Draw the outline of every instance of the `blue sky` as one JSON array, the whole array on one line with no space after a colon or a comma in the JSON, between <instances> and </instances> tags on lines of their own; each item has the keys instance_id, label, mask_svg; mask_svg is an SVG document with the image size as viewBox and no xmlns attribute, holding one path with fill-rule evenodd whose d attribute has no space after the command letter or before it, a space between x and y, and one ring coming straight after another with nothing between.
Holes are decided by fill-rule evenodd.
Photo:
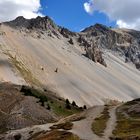
<instances>
[{"instance_id":1,"label":"blue sky","mask_svg":"<svg viewBox=\"0 0 140 140\"><path fill-rule=\"evenodd\" d=\"M83 4L88 1L86 0L41 0L41 6L42 8L40 12L45 15L47 15L51 17L55 22L57 24L65 27L73 31L79 31L85 28L86 27L93 25L96 23L100 23L109 26L114 26L116 25L115 22L110 21L108 17L104 14L97 11L96 11L91 15L86 12L85 12Z\"/></svg>"},{"instance_id":2,"label":"blue sky","mask_svg":"<svg viewBox=\"0 0 140 140\"><path fill-rule=\"evenodd\" d=\"M85 28L86 27L93 25L96 23L100 23L105 25L110 26L121 28L126 28L140 30L140 9L139 11L140 0L120 0L108 0L0 0L0 22L9 21L14 19L19 16L23 16L28 19L35 18L38 16L48 15L49 16L54 20L56 24L63 26L73 31L79 31ZM10 8L10 13L9 11Z\"/></svg>"}]
</instances>

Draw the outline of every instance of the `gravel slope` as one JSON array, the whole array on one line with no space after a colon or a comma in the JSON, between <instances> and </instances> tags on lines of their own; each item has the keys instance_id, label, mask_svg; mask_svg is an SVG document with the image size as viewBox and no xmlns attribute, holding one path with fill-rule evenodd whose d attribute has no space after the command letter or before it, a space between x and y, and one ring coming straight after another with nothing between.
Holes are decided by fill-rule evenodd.
<instances>
[{"instance_id":1,"label":"gravel slope","mask_svg":"<svg viewBox=\"0 0 140 140\"><path fill-rule=\"evenodd\" d=\"M27 34L28 33L21 32L6 26L2 25L0 30L6 33L0 36L0 40L1 48L6 52L8 49L10 53L14 57L20 62L22 62L28 71L30 71L34 77L40 81L44 85L48 87L62 97L67 98L71 100L75 100L77 104L81 105L86 104L90 106L96 105L100 105L104 104L104 101L110 99L122 101L132 100L132 99L140 97L140 76L139 78L140 72L132 66L128 64L124 63L124 60L113 54L109 52L106 52L104 57L107 64L107 68L97 63L95 63L80 54L83 52L83 49L76 45L74 47L67 43L65 39L57 39L43 35L40 39L36 37L36 34L32 32ZM19 83L20 80L14 79L15 78L13 73L10 68L11 74L7 75L8 71L3 70L5 73L0 74L0 77L4 78L5 81L14 81ZM58 73L54 72L58 67ZM2 66L1 71L6 68Z\"/></svg>"}]
</instances>

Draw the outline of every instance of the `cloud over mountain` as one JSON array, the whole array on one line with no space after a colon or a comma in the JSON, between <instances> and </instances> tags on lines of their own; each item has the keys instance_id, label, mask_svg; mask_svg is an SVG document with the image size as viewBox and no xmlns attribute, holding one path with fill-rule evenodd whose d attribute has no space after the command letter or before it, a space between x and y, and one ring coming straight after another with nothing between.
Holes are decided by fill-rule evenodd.
<instances>
[{"instance_id":1,"label":"cloud over mountain","mask_svg":"<svg viewBox=\"0 0 140 140\"><path fill-rule=\"evenodd\" d=\"M24 16L26 18L31 18L35 17L39 15L40 15L42 14L38 12L41 7L40 2L40 0L0 0L0 22L10 20L16 18L18 16Z\"/></svg>"},{"instance_id":2,"label":"cloud over mountain","mask_svg":"<svg viewBox=\"0 0 140 140\"><path fill-rule=\"evenodd\" d=\"M98 11L107 15L110 19L111 20L115 20L117 25L122 28L126 28L139 29L140 31L140 12L139 8L140 2L139 0L120 0L122 1L116 0L90 0L85 3L84 4L85 11L90 14L94 12L94 11Z\"/></svg>"}]
</instances>

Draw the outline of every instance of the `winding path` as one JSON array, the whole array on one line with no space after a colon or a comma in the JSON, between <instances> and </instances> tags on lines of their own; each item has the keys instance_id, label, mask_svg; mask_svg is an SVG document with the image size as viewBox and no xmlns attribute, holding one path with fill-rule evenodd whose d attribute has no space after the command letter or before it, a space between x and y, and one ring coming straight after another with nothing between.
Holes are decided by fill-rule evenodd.
<instances>
[{"instance_id":1,"label":"winding path","mask_svg":"<svg viewBox=\"0 0 140 140\"><path fill-rule=\"evenodd\" d=\"M80 121L74 122L74 125L72 130L70 131L77 135L83 140L103 140L103 139L94 134L91 128L93 120L100 115L104 108L103 106L97 106L92 108L88 110L87 111L86 118Z\"/></svg>"},{"instance_id":2,"label":"winding path","mask_svg":"<svg viewBox=\"0 0 140 140\"><path fill-rule=\"evenodd\" d=\"M109 110L110 117L107 123L107 126L104 132L104 136L102 137L100 137L95 134L94 133L91 128L92 126L93 120L99 116L101 116L100 115L104 109L104 106L96 106L91 108L87 110L86 109L85 116L86 118L82 120L74 122L72 123L74 124L72 130L69 131L79 136L81 140L109 140L109 137L112 136L112 129L113 131L116 125L116 110L117 106L115 107L111 107ZM6 139L7 139L16 133L21 133L23 137L22 136L22 140L28 139L30 136L29 132L32 131L35 133L39 132L44 131L50 130L50 128L48 128L54 124L45 124L43 125L39 125L22 129L13 131L9 131L9 133L7 133Z\"/></svg>"},{"instance_id":3,"label":"winding path","mask_svg":"<svg viewBox=\"0 0 140 140\"><path fill-rule=\"evenodd\" d=\"M108 140L111 135L112 137L112 132L115 128L117 119L116 116L116 111L117 105L116 107L112 107L109 109L109 113L110 117L107 123L107 126L104 132L104 139L107 140Z\"/></svg>"},{"instance_id":4,"label":"winding path","mask_svg":"<svg viewBox=\"0 0 140 140\"><path fill-rule=\"evenodd\" d=\"M80 121L74 122L74 125L72 130L70 131L77 135L83 140L109 140L109 137L112 136L112 132L114 129L116 125L116 111L117 105L116 107L112 107L109 109L109 113L110 117L107 123L107 126L104 132L104 136L102 137L100 137L95 134L94 133L91 128L92 124L94 119L100 115L104 108L103 106L97 106L92 108L88 110L87 109L86 119Z\"/></svg>"}]
</instances>

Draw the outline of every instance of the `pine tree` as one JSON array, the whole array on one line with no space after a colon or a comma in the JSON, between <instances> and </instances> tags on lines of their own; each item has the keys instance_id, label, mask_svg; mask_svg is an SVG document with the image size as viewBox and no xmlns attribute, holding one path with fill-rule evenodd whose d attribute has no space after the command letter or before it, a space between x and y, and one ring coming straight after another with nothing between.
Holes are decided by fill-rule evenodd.
<instances>
[{"instance_id":1,"label":"pine tree","mask_svg":"<svg viewBox=\"0 0 140 140\"><path fill-rule=\"evenodd\" d=\"M70 103L68 99L66 99L66 107L67 109L71 109Z\"/></svg>"},{"instance_id":2,"label":"pine tree","mask_svg":"<svg viewBox=\"0 0 140 140\"><path fill-rule=\"evenodd\" d=\"M49 104L47 104L47 110L50 110L51 108Z\"/></svg>"},{"instance_id":3,"label":"pine tree","mask_svg":"<svg viewBox=\"0 0 140 140\"><path fill-rule=\"evenodd\" d=\"M74 100L72 103L72 106L76 107L77 106Z\"/></svg>"},{"instance_id":4,"label":"pine tree","mask_svg":"<svg viewBox=\"0 0 140 140\"><path fill-rule=\"evenodd\" d=\"M83 108L86 109L87 109L86 105L84 105Z\"/></svg>"}]
</instances>

